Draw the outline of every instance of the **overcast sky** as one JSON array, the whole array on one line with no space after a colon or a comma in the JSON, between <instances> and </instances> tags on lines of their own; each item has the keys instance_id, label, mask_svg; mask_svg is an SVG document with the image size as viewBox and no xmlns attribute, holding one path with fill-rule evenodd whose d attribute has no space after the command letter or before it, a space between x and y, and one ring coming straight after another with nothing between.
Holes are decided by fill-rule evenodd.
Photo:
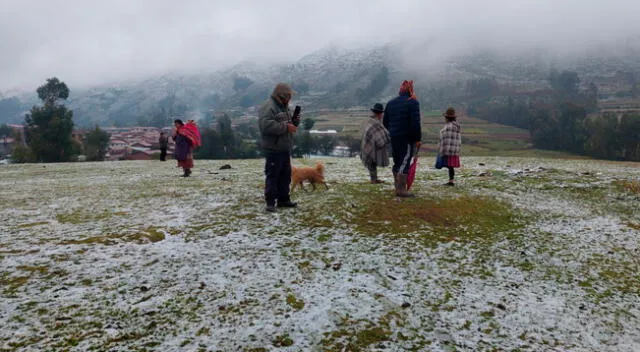
<instances>
[{"instance_id":1,"label":"overcast sky","mask_svg":"<svg viewBox=\"0 0 640 352\"><path fill-rule=\"evenodd\" d=\"M436 38L439 43L454 43L459 46L475 43L498 44L508 50L510 46L583 44L597 41L618 39L631 35L640 36L640 0L307 0L71 0L57 1L35 0L0 0L0 91L11 89L34 89L48 77L56 75L72 87L81 87L178 71L210 71L248 59L256 59L266 62L293 60L329 44L340 44L350 46L376 44L408 38Z\"/></svg>"}]
</instances>

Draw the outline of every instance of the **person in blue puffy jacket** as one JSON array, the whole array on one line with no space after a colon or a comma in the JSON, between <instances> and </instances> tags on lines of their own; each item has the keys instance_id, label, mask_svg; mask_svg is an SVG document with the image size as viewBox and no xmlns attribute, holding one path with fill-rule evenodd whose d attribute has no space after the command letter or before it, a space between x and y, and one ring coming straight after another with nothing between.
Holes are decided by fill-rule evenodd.
<instances>
[{"instance_id":1,"label":"person in blue puffy jacket","mask_svg":"<svg viewBox=\"0 0 640 352\"><path fill-rule=\"evenodd\" d=\"M420 107L414 92L413 81L404 80L399 91L399 96L389 101L386 106L383 119L383 123L385 127L389 132L391 139L392 152L394 165L392 169L395 181L395 192L398 197L414 197L407 190L407 182L408 174L412 159L420 148L422 135L421 128L421 124Z\"/></svg>"}]
</instances>

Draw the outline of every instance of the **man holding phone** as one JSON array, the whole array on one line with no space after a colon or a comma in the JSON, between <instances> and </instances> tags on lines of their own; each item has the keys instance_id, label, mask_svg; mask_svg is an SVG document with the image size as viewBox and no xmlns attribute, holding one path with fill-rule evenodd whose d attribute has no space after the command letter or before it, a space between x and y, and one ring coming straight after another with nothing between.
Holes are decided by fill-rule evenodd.
<instances>
[{"instance_id":1,"label":"man holding phone","mask_svg":"<svg viewBox=\"0 0 640 352\"><path fill-rule=\"evenodd\" d=\"M298 205L290 201L291 165L291 152L294 136L297 131L297 125L300 119L299 113L300 109L296 109L298 116L294 116L289 108L289 103L295 93L289 85L284 83L278 83L274 89L269 99L263 103L258 112L263 151L265 156L265 171L266 181L265 190L266 212L276 212L276 203L278 208L293 208Z\"/></svg>"}]
</instances>

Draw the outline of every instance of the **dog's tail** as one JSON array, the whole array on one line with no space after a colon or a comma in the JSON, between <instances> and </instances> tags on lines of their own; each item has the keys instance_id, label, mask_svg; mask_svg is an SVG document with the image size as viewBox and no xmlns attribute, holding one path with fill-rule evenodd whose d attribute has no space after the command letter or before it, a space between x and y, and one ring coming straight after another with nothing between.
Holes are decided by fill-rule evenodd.
<instances>
[{"instance_id":1,"label":"dog's tail","mask_svg":"<svg viewBox=\"0 0 640 352\"><path fill-rule=\"evenodd\" d=\"M317 173L323 174L324 172L324 166L321 162L317 162L316 165L316 170L319 172Z\"/></svg>"}]
</instances>

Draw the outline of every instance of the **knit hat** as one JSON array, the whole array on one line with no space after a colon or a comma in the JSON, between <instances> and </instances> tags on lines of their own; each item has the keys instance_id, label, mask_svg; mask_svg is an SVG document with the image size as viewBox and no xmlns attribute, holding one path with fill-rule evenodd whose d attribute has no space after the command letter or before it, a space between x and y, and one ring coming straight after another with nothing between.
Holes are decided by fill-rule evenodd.
<instances>
[{"instance_id":1,"label":"knit hat","mask_svg":"<svg viewBox=\"0 0 640 352\"><path fill-rule=\"evenodd\" d=\"M417 98L414 92L414 89L413 80L406 80L402 82L399 92L400 95L409 95L409 99L412 99L417 100Z\"/></svg>"}]
</instances>

